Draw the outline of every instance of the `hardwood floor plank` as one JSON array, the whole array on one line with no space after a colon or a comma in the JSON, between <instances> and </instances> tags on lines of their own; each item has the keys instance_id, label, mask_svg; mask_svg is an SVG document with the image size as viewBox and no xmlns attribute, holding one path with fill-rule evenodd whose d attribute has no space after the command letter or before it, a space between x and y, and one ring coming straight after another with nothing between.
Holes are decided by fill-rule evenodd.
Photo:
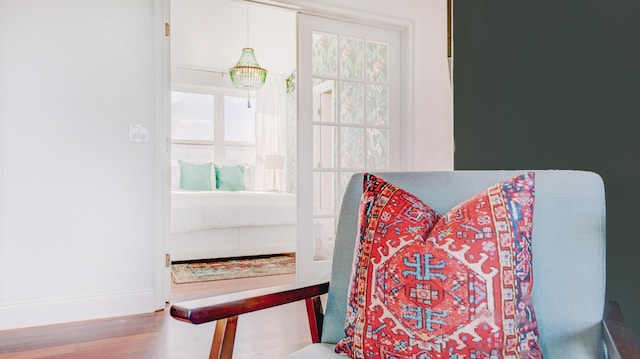
<instances>
[{"instance_id":1,"label":"hardwood floor plank","mask_svg":"<svg viewBox=\"0 0 640 359\"><path fill-rule=\"evenodd\" d=\"M97 320L4 331L0 331L0 359L93 359L166 359L207 358L213 337L215 322L196 325L185 323L170 317L169 310L160 312ZM280 358L312 342L307 322L305 305L302 301L240 316L238 322L234 353L234 358L245 359L269 359ZM293 274L276 276L212 282L172 285L172 296L174 301L180 301L229 292L290 283L296 280Z\"/></svg>"},{"instance_id":2,"label":"hardwood floor plank","mask_svg":"<svg viewBox=\"0 0 640 359\"><path fill-rule=\"evenodd\" d=\"M162 327L164 319L162 313L140 315L115 318L107 320L101 320L78 322L30 328L1 332L2 344L0 344L0 353L21 351L33 345L33 336L37 336L38 345L44 347L70 345L104 339L154 332ZM59 335L64 332L64 336Z\"/></svg>"}]
</instances>

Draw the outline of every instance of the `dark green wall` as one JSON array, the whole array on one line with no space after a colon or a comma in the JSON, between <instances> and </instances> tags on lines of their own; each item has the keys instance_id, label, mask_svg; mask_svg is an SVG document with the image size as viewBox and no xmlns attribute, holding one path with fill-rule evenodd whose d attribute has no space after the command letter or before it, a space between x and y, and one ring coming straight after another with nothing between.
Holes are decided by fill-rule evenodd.
<instances>
[{"instance_id":1,"label":"dark green wall","mask_svg":"<svg viewBox=\"0 0 640 359\"><path fill-rule=\"evenodd\" d=\"M595 171L604 178L607 204L607 297L619 300L626 318L636 333L640 333L640 259L640 91L640 0L550 0L530 1L498 0L463 0L453 2L455 169L581 169Z\"/></svg>"}]
</instances>

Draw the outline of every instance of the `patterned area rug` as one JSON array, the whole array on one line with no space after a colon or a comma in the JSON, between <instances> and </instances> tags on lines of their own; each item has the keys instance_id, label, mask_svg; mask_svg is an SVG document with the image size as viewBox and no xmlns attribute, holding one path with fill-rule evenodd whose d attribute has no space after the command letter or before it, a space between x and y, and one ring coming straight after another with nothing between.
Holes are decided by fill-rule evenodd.
<instances>
[{"instance_id":1,"label":"patterned area rug","mask_svg":"<svg viewBox=\"0 0 640 359\"><path fill-rule=\"evenodd\" d=\"M176 284L208 281L244 278L295 273L295 254L285 254L270 256L227 259L215 261L197 262L192 262L172 264L172 279Z\"/></svg>"}]
</instances>

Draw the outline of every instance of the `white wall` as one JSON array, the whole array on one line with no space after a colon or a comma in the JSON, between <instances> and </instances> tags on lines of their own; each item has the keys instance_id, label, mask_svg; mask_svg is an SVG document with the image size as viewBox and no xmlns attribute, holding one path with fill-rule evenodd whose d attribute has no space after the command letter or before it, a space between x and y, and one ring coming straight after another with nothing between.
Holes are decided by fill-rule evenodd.
<instances>
[{"instance_id":1,"label":"white wall","mask_svg":"<svg viewBox=\"0 0 640 359\"><path fill-rule=\"evenodd\" d=\"M1 253L0 329L152 311L154 307L154 251L155 129L154 4L154 0L48 0L2 0L2 50L1 54L2 134L1 225L2 249ZM129 124L142 124L148 127L152 140L145 144L129 143Z\"/></svg>"}]
</instances>

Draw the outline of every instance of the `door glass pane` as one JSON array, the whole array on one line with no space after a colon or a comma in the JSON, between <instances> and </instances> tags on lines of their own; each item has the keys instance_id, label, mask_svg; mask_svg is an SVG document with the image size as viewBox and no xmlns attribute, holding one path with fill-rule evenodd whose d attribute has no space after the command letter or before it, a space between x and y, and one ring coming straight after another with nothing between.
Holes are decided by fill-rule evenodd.
<instances>
[{"instance_id":1,"label":"door glass pane","mask_svg":"<svg viewBox=\"0 0 640 359\"><path fill-rule=\"evenodd\" d=\"M314 78L313 81L314 86L313 91L313 121L318 122L335 122L335 108L336 104L335 95L336 94L335 87L335 82L332 80L327 80Z\"/></svg>"},{"instance_id":2,"label":"door glass pane","mask_svg":"<svg viewBox=\"0 0 640 359\"><path fill-rule=\"evenodd\" d=\"M366 138L367 159L366 167L371 170L378 169L386 169L389 165L388 155L389 139L388 130L371 128L366 130L367 135Z\"/></svg>"},{"instance_id":3,"label":"door glass pane","mask_svg":"<svg viewBox=\"0 0 640 359\"><path fill-rule=\"evenodd\" d=\"M171 94L171 138L175 140L196 140L213 141L214 137L214 95L206 94L172 91Z\"/></svg>"},{"instance_id":4,"label":"door glass pane","mask_svg":"<svg viewBox=\"0 0 640 359\"><path fill-rule=\"evenodd\" d=\"M366 112L367 124L375 126L389 126L389 98L388 87L383 85L367 85L366 100Z\"/></svg>"},{"instance_id":5,"label":"door glass pane","mask_svg":"<svg viewBox=\"0 0 640 359\"><path fill-rule=\"evenodd\" d=\"M388 44L377 42L367 42L366 67L367 77L368 81L383 83L388 83L388 65L389 53Z\"/></svg>"},{"instance_id":6,"label":"door glass pane","mask_svg":"<svg viewBox=\"0 0 640 359\"><path fill-rule=\"evenodd\" d=\"M335 240L336 224L336 218L316 218L313 222L314 250L314 260L322 260L331 259Z\"/></svg>"},{"instance_id":7,"label":"door glass pane","mask_svg":"<svg viewBox=\"0 0 640 359\"><path fill-rule=\"evenodd\" d=\"M202 163L213 162L213 158L214 150L213 145L195 145L175 144L171 144L171 160L172 164L177 164L179 160L195 163Z\"/></svg>"},{"instance_id":8,"label":"door glass pane","mask_svg":"<svg viewBox=\"0 0 640 359\"><path fill-rule=\"evenodd\" d=\"M360 124L364 123L364 86L362 83L342 81L340 84L340 122L351 124Z\"/></svg>"},{"instance_id":9,"label":"door glass pane","mask_svg":"<svg viewBox=\"0 0 640 359\"><path fill-rule=\"evenodd\" d=\"M333 126L313 125L313 164L314 168L337 168L336 157L337 146L336 148L337 127Z\"/></svg>"},{"instance_id":10,"label":"door glass pane","mask_svg":"<svg viewBox=\"0 0 640 359\"><path fill-rule=\"evenodd\" d=\"M280 120L285 127L285 135L286 149L284 169L272 170L277 175L272 177L276 191L280 191L282 181L279 181L279 176L283 175L285 184L284 191L297 196L297 186L298 156L297 152L298 148L298 118L297 105L298 101L297 92L297 79L295 68L286 81L286 99L284 109L284 121ZM256 187L257 178L254 166L249 172L248 178L250 187ZM298 199L296 197L296 213L298 207L297 203ZM302 256L298 254L297 257L299 261ZM296 242L296 252L299 250ZM299 219L296 216L296 225Z\"/></svg>"},{"instance_id":11,"label":"door glass pane","mask_svg":"<svg viewBox=\"0 0 640 359\"><path fill-rule=\"evenodd\" d=\"M336 174L333 172L314 172L313 188L314 192L314 204L313 211L314 215L334 215L336 192L337 187L336 184Z\"/></svg>"},{"instance_id":12,"label":"door glass pane","mask_svg":"<svg viewBox=\"0 0 640 359\"><path fill-rule=\"evenodd\" d=\"M286 163L285 167L286 174L287 192L292 193L297 193L297 119L297 104L296 81L296 72L294 71L287 80L287 95L286 116L287 152Z\"/></svg>"},{"instance_id":13,"label":"door glass pane","mask_svg":"<svg viewBox=\"0 0 640 359\"><path fill-rule=\"evenodd\" d=\"M342 79L359 80L363 80L364 44L364 40L362 39L346 37L342 36L340 43L340 74Z\"/></svg>"},{"instance_id":14,"label":"door glass pane","mask_svg":"<svg viewBox=\"0 0 640 359\"><path fill-rule=\"evenodd\" d=\"M340 164L341 168L354 169L359 169L364 168L364 129L362 128L340 127Z\"/></svg>"},{"instance_id":15,"label":"door glass pane","mask_svg":"<svg viewBox=\"0 0 640 359\"><path fill-rule=\"evenodd\" d=\"M314 76L337 77L337 63L338 39L337 35L333 34L318 32L313 32L312 39L313 39L312 56L312 72Z\"/></svg>"},{"instance_id":16,"label":"door glass pane","mask_svg":"<svg viewBox=\"0 0 640 359\"><path fill-rule=\"evenodd\" d=\"M224 100L225 134L225 141L249 142L254 143L255 141L255 99L251 99L252 104L250 108L247 105L247 98L245 97L225 96Z\"/></svg>"}]
</instances>

